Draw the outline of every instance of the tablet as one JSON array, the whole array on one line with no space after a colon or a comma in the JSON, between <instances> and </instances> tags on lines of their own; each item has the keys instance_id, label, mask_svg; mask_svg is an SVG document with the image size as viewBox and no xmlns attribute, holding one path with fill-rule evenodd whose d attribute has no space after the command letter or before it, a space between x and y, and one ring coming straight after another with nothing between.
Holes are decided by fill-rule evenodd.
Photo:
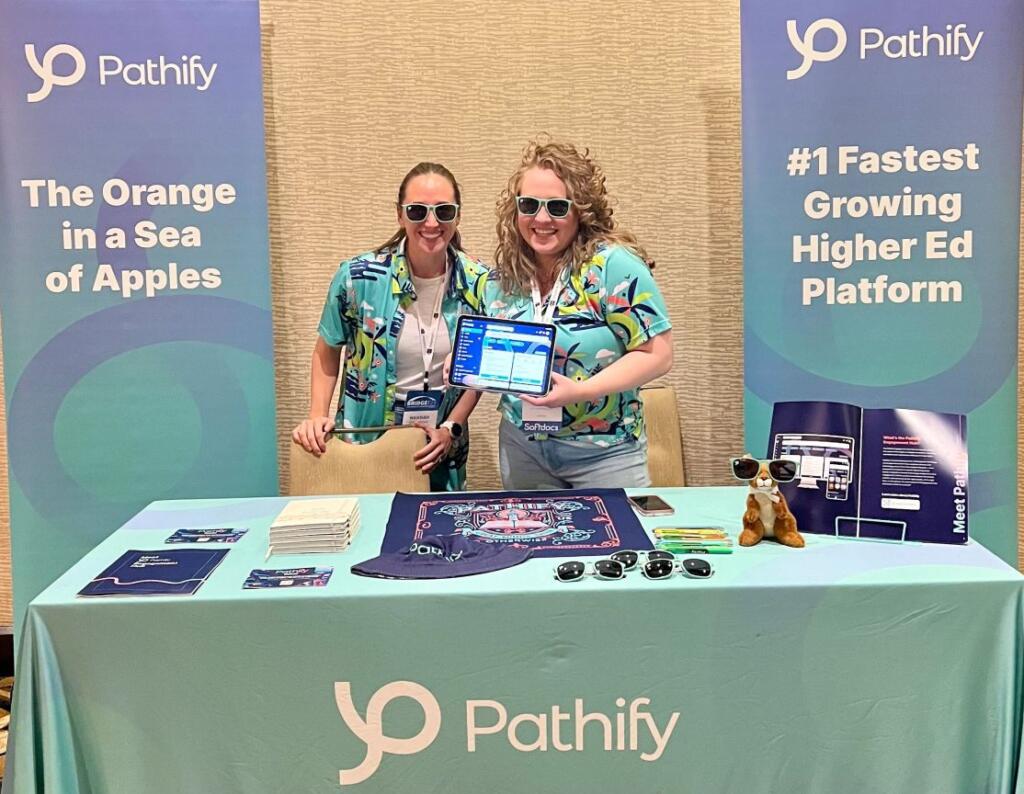
<instances>
[{"instance_id":1,"label":"tablet","mask_svg":"<svg viewBox=\"0 0 1024 794\"><path fill-rule=\"evenodd\" d=\"M554 354L555 327L550 324L515 321L464 315L458 318L448 383L454 386L479 390L541 395L548 393Z\"/></svg>"}]
</instances>

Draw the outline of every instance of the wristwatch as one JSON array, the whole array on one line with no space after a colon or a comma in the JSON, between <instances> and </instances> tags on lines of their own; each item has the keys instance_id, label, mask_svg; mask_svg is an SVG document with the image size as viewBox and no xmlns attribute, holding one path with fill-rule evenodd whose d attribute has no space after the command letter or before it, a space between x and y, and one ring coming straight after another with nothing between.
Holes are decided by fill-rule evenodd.
<instances>
[{"instance_id":1,"label":"wristwatch","mask_svg":"<svg viewBox=\"0 0 1024 794\"><path fill-rule=\"evenodd\" d=\"M463 426L459 423L451 420L447 420L439 425L439 427L447 428L454 440L462 436L463 432Z\"/></svg>"}]
</instances>

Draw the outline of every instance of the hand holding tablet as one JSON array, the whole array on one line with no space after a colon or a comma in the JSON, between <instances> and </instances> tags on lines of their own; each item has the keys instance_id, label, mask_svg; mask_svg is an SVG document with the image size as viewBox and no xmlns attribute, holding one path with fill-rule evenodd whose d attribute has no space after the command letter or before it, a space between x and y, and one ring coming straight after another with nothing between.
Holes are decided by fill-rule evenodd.
<instances>
[{"instance_id":1,"label":"hand holding tablet","mask_svg":"<svg viewBox=\"0 0 1024 794\"><path fill-rule=\"evenodd\" d=\"M453 386L478 390L502 392L538 396L546 394L551 386L554 351L555 327L550 324L514 321L465 315L459 317L454 341L451 365L447 380Z\"/></svg>"}]
</instances>

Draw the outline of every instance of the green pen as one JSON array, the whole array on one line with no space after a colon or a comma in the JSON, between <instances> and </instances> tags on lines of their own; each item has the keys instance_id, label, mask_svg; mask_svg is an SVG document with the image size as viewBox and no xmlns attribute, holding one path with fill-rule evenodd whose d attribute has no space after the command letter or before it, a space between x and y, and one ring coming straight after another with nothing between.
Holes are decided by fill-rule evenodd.
<instances>
[{"instance_id":1,"label":"green pen","mask_svg":"<svg viewBox=\"0 0 1024 794\"><path fill-rule=\"evenodd\" d=\"M659 544L659 548L669 551L675 554L730 554L734 551L731 546L680 546L676 544Z\"/></svg>"},{"instance_id":2,"label":"green pen","mask_svg":"<svg viewBox=\"0 0 1024 794\"><path fill-rule=\"evenodd\" d=\"M730 538L718 539L708 539L704 540L698 539L679 539L675 538L671 539L663 538L656 541L660 544L665 545L673 545L686 548L699 547L732 546L733 542Z\"/></svg>"}]
</instances>

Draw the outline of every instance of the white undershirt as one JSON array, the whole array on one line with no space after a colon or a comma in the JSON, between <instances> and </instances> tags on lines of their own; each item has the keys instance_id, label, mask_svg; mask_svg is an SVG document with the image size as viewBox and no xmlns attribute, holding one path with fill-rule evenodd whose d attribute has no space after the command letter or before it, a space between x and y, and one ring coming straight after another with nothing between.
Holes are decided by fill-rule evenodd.
<instances>
[{"instance_id":1,"label":"white undershirt","mask_svg":"<svg viewBox=\"0 0 1024 794\"><path fill-rule=\"evenodd\" d=\"M423 386L423 351L420 328L416 313L424 321L425 341L430 342L433 307L438 305L439 292L446 288L446 273L432 278L420 278L410 273L417 297L415 304L407 311L397 344L396 381L396 395L402 399L409 390L421 390ZM430 369L429 385L431 389L443 389L443 365L445 359L451 351L451 340L443 314L437 319L438 327L433 344L432 365Z\"/></svg>"}]
</instances>

